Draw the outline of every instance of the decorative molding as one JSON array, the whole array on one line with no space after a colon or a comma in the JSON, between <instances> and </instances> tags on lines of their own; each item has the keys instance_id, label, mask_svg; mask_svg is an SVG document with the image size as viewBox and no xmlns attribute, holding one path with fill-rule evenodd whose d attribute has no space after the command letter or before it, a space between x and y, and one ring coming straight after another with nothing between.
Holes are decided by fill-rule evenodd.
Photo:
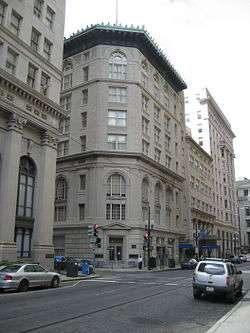
<instances>
[{"instance_id":1,"label":"decorative molding","mask_svg":"<svg viewBox=\"0 0 250 333\"><path fill-rule=\"evenodd\" d=\"M45 132L42 132L41 137L41 144L43 145L47 145L55 149L57 149L58 139L56 136L52 134L47 131L43 131Z\"/></svg>"},{"instance_id":2,"label":"decorative molding","mask_svg":"<svg viewBox=\"0 0 250 333\"><path fill-rule=\"evenodd\" d=\"M26 119L20 116L15 113L13 113L9 119L7 125L9 130L16 130L21 132L23 131L23 127L26 125L27 121Z\"/></svg>"}]
</instances>

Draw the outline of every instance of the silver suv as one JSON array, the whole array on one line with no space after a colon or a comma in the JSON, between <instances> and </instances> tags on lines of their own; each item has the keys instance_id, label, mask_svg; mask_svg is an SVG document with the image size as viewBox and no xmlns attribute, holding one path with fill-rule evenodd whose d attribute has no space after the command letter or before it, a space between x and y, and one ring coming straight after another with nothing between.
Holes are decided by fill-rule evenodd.
<instances>
[{"instance_id":1,"label":"silver suv","mask_svg":"<svg viewBox=\"0 0 250 333\"><path fill-rule=\"evenodd\" d=\"M226 297L230 302L234 302L236 295L240 295L242 292L243 281L241 276L242 272L238 270L235 265L229 262L225 261L221 259L205 259L207 260L200 261L197 265L193 275L193 295L195 299L199 299L202 294L213 294L215 295L220 294Z\"/></svg>"}]
</instances>

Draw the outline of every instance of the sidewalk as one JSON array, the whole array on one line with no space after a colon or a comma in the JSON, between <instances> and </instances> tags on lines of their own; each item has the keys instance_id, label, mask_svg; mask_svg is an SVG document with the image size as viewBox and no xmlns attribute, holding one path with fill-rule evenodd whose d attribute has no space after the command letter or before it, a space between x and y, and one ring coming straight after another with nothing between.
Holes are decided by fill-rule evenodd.
<instances>
[{"instance_id":1,"label":"sidewalk","mask_svg":"<svg viewBox=\"0 0 250 333\"><path fill-rule=\"evenodd\" d=\"M206 332L208 333L245 333L250 332L250 317L249 319L250 311L250 292L247 292L247 293L241 301L235 306L223 317L213 326Z\"/></svg>"},{"instance_id":2,"label":"sidewalk","mask_svg":"<svg viewBox=\"0 0 250 333\"><path fill-rule=\"evenodd\" d=\"M130 268L96 268L96 272L100 273L103 272L125 272L123 273L131 272L144 273L146 272L151 273L156 272L176 270L180 270L181 268L178 264L175 268L163 267L162 268L158 267L150 270L149 271L147 267L143 267L141 270L136 267Z\"/></svg>"},{"instance_id":3,"label":"sidewalk","mask_svg":"<svg viewBox=\"0 0 250 333\"><path fill-rule=\"evenodd\" d=\"M99 274L95 274L85 275L80 274L76 277L69 277L64 274L60 274L61 283L62 282L77 281L82 280L86 280L93 279L101 277L100 276Z\"/></svg>"}]
</instances>

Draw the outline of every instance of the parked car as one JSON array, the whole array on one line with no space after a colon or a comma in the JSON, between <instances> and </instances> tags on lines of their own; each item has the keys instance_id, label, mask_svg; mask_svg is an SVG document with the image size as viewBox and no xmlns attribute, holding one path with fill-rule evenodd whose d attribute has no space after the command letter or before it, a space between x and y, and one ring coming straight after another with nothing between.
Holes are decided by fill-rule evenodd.
<instances>
[{"instance_id":1,"label":"parked car","mask_svg":"<svg viewBox=\"0 0 250 333\"><path fill-rule=\"evenodd\" d=\"M195 268L197 265L197 261L195 260L191 260L193 259L186 261L181 263L181 269L187 269L192 270L190 269L195 269Z\"/></svg>"},{"instance_id":2,"label":"parked car","mask_svg":"<svg viewBox=\"0 0 250 333\"><path fill-rule=\"evenodd\" d=\"M228 260L232 263L235 264L241 264L242 262L241 258L238 256L230 256Z\"/></svg>"},{"instance_id":3,"label":"parked car","mask_svg":"<svg viewBox=\"0 0 250 333\"><path fill-rule=\"evenodd\" d=\"M248 260L246 255L243 254L239 255L239 256L242 262L247 262Z\"/></svg>"},{"instance_id":4,"label":"parked car","mask_svg":"<svg viewBox=\"0 0 250 333\"><path fill-rule=\"evenodd\" d=\"M59 287L60 283L60 277L58 273L50 272L38 264L14 264L12 265L8 265L0 269L0 290L7 289L13 289L25 292L31 287L50 287L54 288Z\"/></svg>"},{"instance_id":5,"label":"parked car","mask_svg":"<svg viewBox=\"0 0 250 333\"><path fill-rule=\"evenodd\" d=\"M199 262L194 272L193 277L193 295L195 299L201 298L202 294L206 295L210 294L215 295L222 295L226 297L230 302L234 302L237 294L240 295L242 292L243 281L241 276L242 272L238 270L234 264L230 262L221 260L216 261L207 259Z\"/></svg>"}]
</instances>

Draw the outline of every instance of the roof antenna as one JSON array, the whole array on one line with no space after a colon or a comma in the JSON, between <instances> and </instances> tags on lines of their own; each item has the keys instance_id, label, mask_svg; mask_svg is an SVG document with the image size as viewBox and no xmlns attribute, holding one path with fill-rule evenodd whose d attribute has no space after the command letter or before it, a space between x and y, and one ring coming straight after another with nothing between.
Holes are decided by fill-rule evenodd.
<instances>
[{"instance_id":1,"label":"roof antenna","mask_svg":"<svg viewBox=\"0 0 250 333\"><path fill-rule=\"evenodd\" d=\"M118 24L118 0L116 0L116 27Z\"/></svg>"}]
</instances>

